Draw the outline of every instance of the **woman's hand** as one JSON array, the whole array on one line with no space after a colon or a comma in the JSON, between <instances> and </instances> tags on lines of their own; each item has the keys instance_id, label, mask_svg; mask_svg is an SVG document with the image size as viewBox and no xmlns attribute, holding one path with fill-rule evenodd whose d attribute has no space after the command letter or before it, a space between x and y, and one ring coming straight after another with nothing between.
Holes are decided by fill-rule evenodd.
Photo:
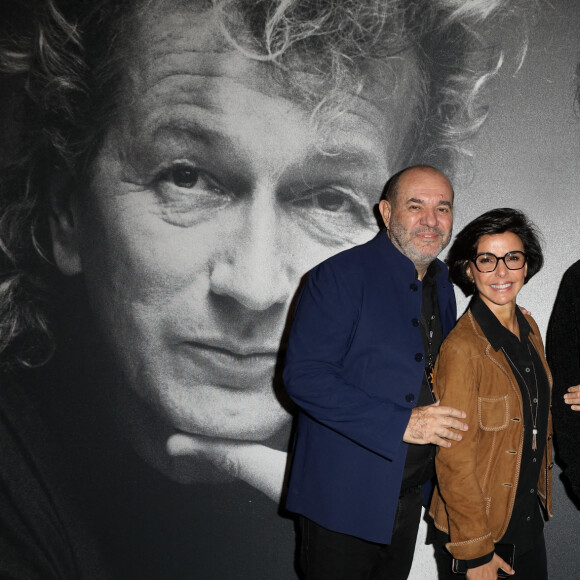
<instances>
[{"instance_id":1,"label":"woman's hand","mask_svg":"<svg viewBox=\"0 0 580 580\"><path fill-rule=\"evenodd\" d=\"M497 575L498 568L500 568L505 572L511 575L515 573L509 564L496 554L494 554L492 560L486 564L475 568L469 569L465 577L469 580L497 580L498 576Z\"/></svg>"},{"instance_id":2,"label":"woman's hand","mask_svg":"<svg viewBox=\"0 0 580 580\"><path fill-rule=\"evenodd\" d=\"M571 405L571 409L575 411L580 411L580 385L576 385L569 388L567 393L564 395L564 399L567 404Z\"/></svg>"}]
</instances>

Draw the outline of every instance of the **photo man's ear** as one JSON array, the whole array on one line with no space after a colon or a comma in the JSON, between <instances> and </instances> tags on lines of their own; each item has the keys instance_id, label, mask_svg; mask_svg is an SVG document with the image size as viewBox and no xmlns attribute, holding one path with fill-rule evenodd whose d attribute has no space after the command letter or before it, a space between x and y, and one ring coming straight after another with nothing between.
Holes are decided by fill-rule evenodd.
<instances>
[{"instance_id":1,"label":"photo man's ear","mask_svg":"<svg viewBox=\"0 0 580 580\"><path fill-rule=\"evenodd\" d=\"M75 205L75 195L73 191L73 181L71 176L59 174L54 177L51 184L50 197L51 210L50 219L50 228L53 256L57 266L64 275L72 276L82 272L82 264L80 256L78 223Z\"/></svg>"}]
</instances>

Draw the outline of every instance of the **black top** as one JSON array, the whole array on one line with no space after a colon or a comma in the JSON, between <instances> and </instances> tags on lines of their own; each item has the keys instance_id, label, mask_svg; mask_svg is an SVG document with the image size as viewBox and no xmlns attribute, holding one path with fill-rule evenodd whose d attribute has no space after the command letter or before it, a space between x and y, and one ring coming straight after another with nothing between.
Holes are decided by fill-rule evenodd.
<instances>
[{"instance_id":1,"label":"black top","mask_svg":"<svg viewBox=\"0 0 580 580\"><path fill-rule=\"evenodd\" d=\"M559 458L564 462L564 473L579 501L580 499L580 412L572 410L563 398L569 387L580 384L580 260L567 270L563 277L553 309L547 335L547 357L553 377L553 420Z\"/></svg>"},{"instance_id":2,"label":"black top","mask_svg":"<svg viewBox=\"0 0 580 580\"><path fill-rule=\"evenodd\" d=\"M539 506L537 487L546 440L550 398L549 382L540 357L529 340L529 335L532 331L530 325L517 307L516 314L519 327L520 339L505 328L481 299L476 296L471 306L471 311L495 351L503 350L521 391L524 426L524 437L519 479L514 506L510 522L501 542L515 544L517 552L521 554L533 547L533 541L543 528L543 519ZM534 417L537 429L536 450L532 449Z\"/></svg>"},{"instance_id":3,"label":"black top","mask_svg":"<svg viewBox=\"0 0 580 580\"><path fill-rule=\"evenodd\" d=\"M121 580L255 579L268 577L273 569L278 579L294 579L294 521L281 513L277 504L243 482L204 482L183 484L170 480L141 460L126 437L124 426L116 420L116 379L92 325L82 326L83 317L71 314L70 323L80 331L63 341L52 362L36 370L23 370L12 380L0 375L0 577L33 580L102 580L110 578Z\"/></svg>"},{"instance_id":4,"label":"black top","mask_svg":"<svg viewBox=\"0 0 580 580\"><path fill-rule=\"evenodd\" d=\"M0 381L0 578L40 580L105 580L110 578L100 557L98 546L76 508L81 501L73 482L67 475L69 457L62 452L42 416L43 410L35 400L34 393L16 381L12 375L2 374Z\"/></svg>"},{"instance_id":5,"label":"black top","mask_svg":"<svg viewBox=\"0 0 580 580\"><path fill-rule=\"evenodd\" d=\"M443 335L437 300L437 289L436 280L441 268L436 262L431 262L422 281L422 305L421 320L419 321L425 352L425 370L418 399L417 406L431 405L434 401L431 385L431 375L436 358L443 340ZM426 445L409 444L403 473L402 490L425 483L434 476L435 472L434 466L435 446L430 444Z\"/></svg>"}]
</instances>

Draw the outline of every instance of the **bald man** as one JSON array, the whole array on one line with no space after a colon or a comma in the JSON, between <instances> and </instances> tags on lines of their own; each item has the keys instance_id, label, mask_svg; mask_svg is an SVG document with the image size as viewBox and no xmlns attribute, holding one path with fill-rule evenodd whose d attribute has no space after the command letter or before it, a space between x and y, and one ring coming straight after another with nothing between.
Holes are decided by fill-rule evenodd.
<instances>
[{"instance_id":1,"label":"bald man","mask_svg":"<svg viewBox=\"0 0 580 580\"><path fill-rule=\"evenodd\" d=\"M285 387L300 409L294 444L287 508L300 515L301 565L307 579L407 579L411 567L424 493L429 493L436 445L449 446L451 440L461 440L463 411L442 406L432 397L430 374L441 343L456 321L456 303L446 266L436 258L451 240L454 190L446 176L431 166L413 166L394 175L386 185L378 207L386 227L373 240L329 258L311 271L298 303L291 333L284 375Z\"/></svg>"}]
</instances>

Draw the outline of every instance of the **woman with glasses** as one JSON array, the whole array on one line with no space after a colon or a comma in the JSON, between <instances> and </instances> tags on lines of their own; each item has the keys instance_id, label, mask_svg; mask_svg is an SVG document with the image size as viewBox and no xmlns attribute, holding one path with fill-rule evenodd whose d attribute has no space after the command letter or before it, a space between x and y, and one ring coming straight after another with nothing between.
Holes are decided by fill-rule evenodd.
<instances>
[{"instance_id":1,"label":"woman with glasses","mask_svg":"<svg viewBox=\"0 0 580 580\"><path fill-rule=\"evenodd\" d=\"M447 256L451 279L467 296L474 295L469 308L443 343L435 369L435 391L442 404L465 410L469 427L462 439L438 450L436 460L438 482L429 511L450 555L443 576L453 577L451 570L464 574L470 580L486 580L504 576L528 580L547 580L546 552L543 535L544 513L551 517L551 446L552 432L550 412L551 379L539 330L531 316L522 314L516 303L518 292L542 267L543 258L536 228L520 211L504 208L489 211L471 222L457 236Z\"/></svg>"}]
</instances>

